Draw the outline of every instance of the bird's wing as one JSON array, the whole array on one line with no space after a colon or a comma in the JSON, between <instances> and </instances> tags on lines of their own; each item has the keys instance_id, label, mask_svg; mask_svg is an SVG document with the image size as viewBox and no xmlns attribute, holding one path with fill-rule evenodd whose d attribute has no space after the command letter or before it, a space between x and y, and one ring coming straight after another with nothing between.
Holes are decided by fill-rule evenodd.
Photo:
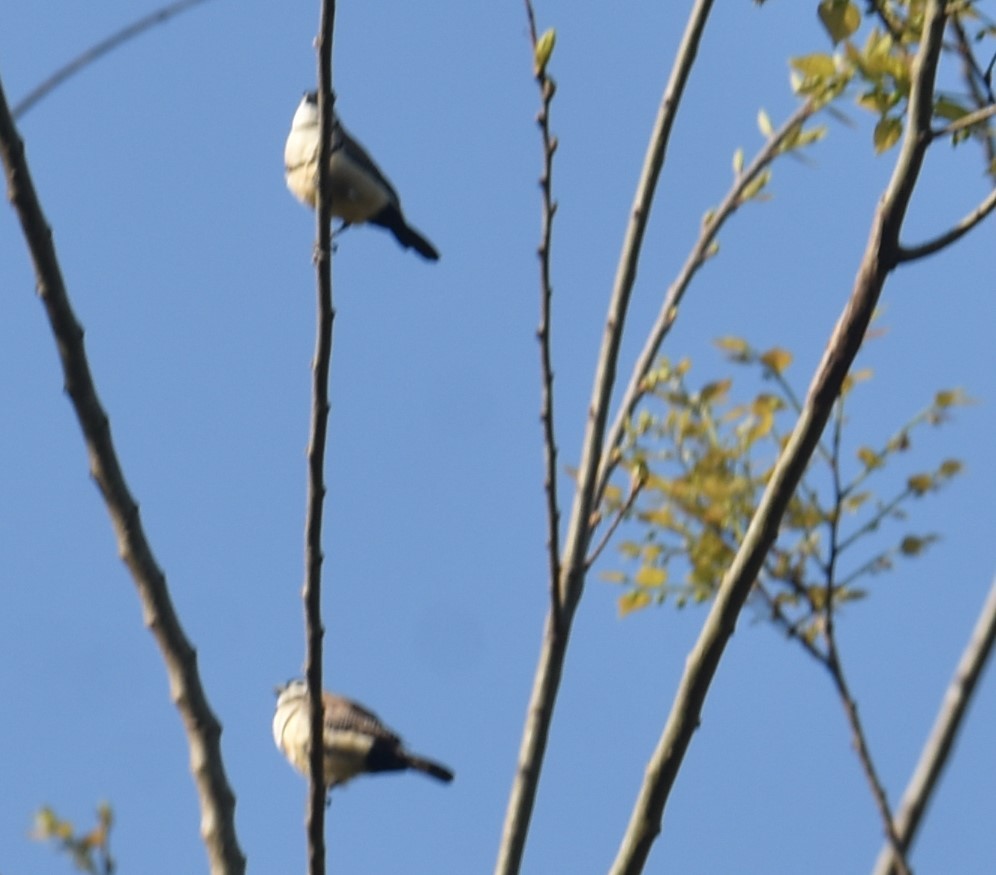
<instances>
[{"instance_id":1,"label":"bird's wing","mask_svg":"<svg viewBox=\"0 0 996 875\"><path fill-rule=\"evenodd\" d=\"M324 726L331 731L355 731L376 738L400 744L400 738L383 724L374 712L353 701L340 696L329 695L325 702Z\"/></svg>"},{"instance_id":2,"label":"bird's wing","mask_svg":"<svg viewBox=\"0 0 996 875\"><path fill-rule=\"evenodd\" d=\"M342 150L368 174L378 180L379 184L388 192L395 205L400 205L400 200L396 191L383 173L363 147L347 132L340 122L336 119L332 135L331 151Z\"/></svg>"}]
</instances>

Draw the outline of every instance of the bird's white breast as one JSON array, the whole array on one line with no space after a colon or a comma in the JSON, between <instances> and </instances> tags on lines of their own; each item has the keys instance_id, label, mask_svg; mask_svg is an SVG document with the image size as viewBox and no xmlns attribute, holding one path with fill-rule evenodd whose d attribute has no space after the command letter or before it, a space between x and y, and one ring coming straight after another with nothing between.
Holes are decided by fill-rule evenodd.
<instances>
[{"instance_id":1,"label":"bird's white breast","mask_svg":"<svg viewBox=\"0 0 996 875\"><path fill-rule=\"evenodd\" d=\"M326 726L323 737L325 782L330 786L343 783L363 771L366 758L373 744L372 736L360 732L349 730L332 730ZM307 702L301 698L279 703L273 718L273 732L276 745L299 772L306 776L310 773L309 755L310 741L310 731Z\"/></svg>"}]
</instances>

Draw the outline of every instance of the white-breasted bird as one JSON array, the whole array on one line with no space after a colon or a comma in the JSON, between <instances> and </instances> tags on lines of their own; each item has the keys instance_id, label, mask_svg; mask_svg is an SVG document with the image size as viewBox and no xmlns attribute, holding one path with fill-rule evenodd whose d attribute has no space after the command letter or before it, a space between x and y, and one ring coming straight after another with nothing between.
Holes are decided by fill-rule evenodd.
<instances>
[{"instance_id":1,"label":"white-breasted bird","mask_svg":"<svg viewBox=\"0 0 996 875\"><path fill-rule=\"evenodd\" d=\"M323 711L324 777L329 790L360 774L414 769L444 782L452 781L454 774L449 768L407 750L398 735L386 727L375 714L353 701L326 691L322 695ZM296 678L277 688L277 702L273 722L273 732L276 745L295 768L304 775L309 775L310 724L307 682Z\"/></svg>"},{"instance_id":2,"label":"white-breasted bird","mask_svg":"<svg viewBox=\"0 0 996 875\"><path fill-rule=\"evenodd\" d=\"M413 248L423 257L432 261L438 260L439 254L432 244L406 222L397 192L363 147L347 133L336 114L333 119L329 173L332 215L343 220L344 225L366 223L378 225L391 231L403 248ZM317 158L319 147L319 118L316 92L309 92L304 95L294 115L284 151L285 176L288 187L295 197L312 208L317 207Z\"/></svg>"}]
</instances>

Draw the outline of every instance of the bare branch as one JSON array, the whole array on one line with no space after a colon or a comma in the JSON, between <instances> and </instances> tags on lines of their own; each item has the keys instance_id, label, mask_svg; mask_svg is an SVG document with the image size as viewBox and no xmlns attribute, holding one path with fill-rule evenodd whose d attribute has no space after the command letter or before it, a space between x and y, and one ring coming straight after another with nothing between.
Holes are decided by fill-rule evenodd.
<instances>
[{"instance_id":1,"label":"bare branch","mask_svg":"<svg viewBox=\"0 0 996 875\"><path fill-rule=\"evenodd\" d=\"M595 489L595 502L599 503L619 458L618 449L624 436L626 424L645 393L643 384L654 363L664 339L676 319L679 305L693 277L708 258L710 250L720 230L741 204L744 193L777 156L788 138L797 132L817 108L811 101L799 106L778 131L774 133L749 166L736 180L713 215L704 223L701 231L677 277L669 288L656 320L636 362L613 423L606 439Z\"/></svg>"},{"instance_id":2,"label":"bare branch","mask_svg":"<svg viewBox=\"0 0 996 875\"><path fill-rule=\"evenodd\" d=\"M205 1L206 0L176 0L135 21L91 47L58 70L32 90L13 107L12 114L14 119L19 119L37 103L62 83L109 52L151 28Z\"/></svg>"},{"instance_id":3,"label":"bare branch","mask_svg":"<svg viewBox=\"0 0 996 875\"><path fill-rule=\"evenodd\" d=\"M310 875L324 875L326 863L325 834L325 800L322 687L324 629L321 616L322 525L325 495L324 462L330 404L329 391L334 317L331 272L331 207L329 178L334 106L332 82L332 55L335 9L335 0L322 0L316 49L318 54L319 149L317 159L316 245L314 254L317 276L316 346L313 366L312 411L308 457L308 488L305 555L306 575L303 591L306 631L306 674L310 706L309 799L307 812L308 862Z\"/></svg>"},{"instance_id":4,"label":"bare branch","mask_svg":"<svg viewBox=\"0 0 996 875\"><path fill-rule=\"evenodd\" d=\"M942 138L964 130L996 116L996 103L982 107L975 111L965 115L942 128L931 131L931 137L935 139Z\"/></svg>"},{"instance_id":5,"label":"bare branch","mask_svg":"<svg viewBox=\"0 0 996 875\"><path fill-rule=\"evenodd\" d=\"M817 445L848 371L860 347L887 276L897 263L898 237L928 146L934 82L946 18L942 0L928 0L925 6L923 34L914 65L907 129L890 184L878 205L851 296L835 328L809 390L803 411L774 469L766 489L739 550L723 580L700 635L687 660L685 670L664 729L649 764L629 825L611 871L615 875L633 875L642 871L654 840L660 831L665 805L700 717L705 698L744 603L778 531L780 521Z\"/></svg>"},{"instance_id":6,"label":"bare branch","mask_svg":"<svg viewBox=\"0 0 996 875\"><path fill-rule=\"evenodd\" d=\"M234 820L235 798L226 779L220 743L222 728L209 705L198 672L196 652L184 634L169 594L166 579L154 556L140 519L138 506L128 488L113 444L108 417L96 393L83 342L83 331L70 304L49 229L36 194L19 137L0 84L0 156L5 167L9 197L18 216L34 265L38 292L47 313L64 373L65 386L78 419L89 457L90 471L103 497L117 538L119 553L130 571L143 608L144 618L161 651L169 679L171 696L183 720L190 751L190 760L201 808L201 831L212 875L241 875L245 870L245 859L238 844Z\"/></svg>"},{"instance_id":7,"label":"bare branch","mask_svg":"<svg viewBox=\"0 0 996 875\"><path fill-rule=\"evenodd\" d=\"M695 0L663 97L634 201L607 314L583 442L576 489L562 557L560 589L561 621L555 622L548 618L519 751L517 772L510 795L496 867L496 875L513 875L519 871L542 765L574 612L583 592L586 570L585 559L591 535L591 518L595 503L595 488L622 334L647 221L674 120L713 4L712 0Z\"/></svg>"},{"instance_id":8,"label":"bare branch","mask_svg":"<svg viewBox=\"0 0 996 875\"><path fill-rule=\"evenodd\" d=\"M615 514L602 536L591 552L586 561L586 568L590 569L608 544L615 532L632 508L646 481L646 476L640 476L633 479L631 483L630 491L625 501Z\"/></svg>"},{"instance_id":9,"label":"bare branch","mask_svg":"<svg viewBox=\"0 0 996 875\"><path fill-rule=\"evenodd\" d=\"M983 670L992 652L996 635L996 579L994 579L975 627L947 690L935 723L902 799L894 823L900 847L907 851L914 842L921 820L942 772L953 750L954 743ZM894 848L887 844L880 853L872 875L897 875Z\"/></svg>"},{"instance_id":10,"label":"bare branch","mask_svg":"<svg viewBox=\"0 0 996 875\"><path fill-rule=\"evenodd\" d=\"M536 118L542 134L544 162L540 183L542 195L542 217L541 242L538 251L540 262L540 318L537 335L540 351L541 375L541 406L540 417L543 430L545 471L544 484L547 507L550 607L555 630L559 628L561 609L559 584L561 562L559 537L560 515L557 491L557 448L555 432L551 327L552 286L551 279L551 258L552 226L557 206L552 196L553 157L557 147L556 138L551 134L549 120L552 101L556 89L555 84L546 73L546 63L540 64L536 61L535 72L541 95L542 106ZM525 0L531 40L535 57L538 40L534 11L530 0Z\"/></svg>"},{"instance_id":11,"label":"bare branch","mask_svg":"<svg viewBox=\"0 0 996 875\"><path fill-rule=\"evenodd\" d=\"M840 661L832 631L827 635L828 657L825 664L834 682L852 733L853 743L880 816L889 846L893 850L896 868L895 875L911 875L905 856L905 850L895 829L892 812L888 803L884 787L874 766L867 740L859 715L857 705L848 685ZM827 614L832 614L832 608L827 608Z\"/></svg>"},{"instance_id":12,"label":"bare branch","mask_svg":"<svg viewBox=\"0 0 996 875\"><path fill-rule=\"evenodd\" d=\"M964 217L954 226L946 232L931 240L919 245L910 247L901 246L898 255L900 263L910 262L933 254L952 244L979 224L996 209L996 187L971 213Z\"/></svg>"}]
</instances>

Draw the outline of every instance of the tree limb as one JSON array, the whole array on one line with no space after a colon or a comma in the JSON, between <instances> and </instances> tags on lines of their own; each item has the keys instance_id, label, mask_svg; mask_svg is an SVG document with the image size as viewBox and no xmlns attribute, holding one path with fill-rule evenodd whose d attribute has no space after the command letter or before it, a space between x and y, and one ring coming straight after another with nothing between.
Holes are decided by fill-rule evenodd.
<instances>
[{"instance_id":1,"label":"tree limb","mask_svg":"<svg viewBox=\"0 0 996 875\"><path fill-rule=\"evenodd\" d=\"M953 751L955 740L967 713L967 709L996 640L996 579L994 579L972 634L947 690L935 723L901 801L899 809L894 819L895 831L901 847L908 851L915 839L921 820L942 772ZM872 875L897 875L894 849L886 842L876 862Z\"/></svg>"},{"instance_id":2,"label":"tree limb","mask_svg":"<svg viewBox=\"0 0 996 875\"><path fill-rule=\"evenodd\" d=\"M206 848L212 875L242 875L246 862L237 840L234 818L236 800L226 778L220 744L222 728L209 705L198 672L196 652L184 634L169 594L166 579L154 556L140 519L138 505L128 488L113 444L108 417L97 394L84 348L83 331L70 304L49 228L36 194L19 137L0 84L0 156L5 167L9 197L18 216L34 266L38 293L46 310L64 374L65 387L79 422L89 458L90 472L103 497L117 538L119 554L129 569L142 605L144 618L161 651L169 679L171 696L184 723L190 754L190 761L201 808L201 835Z\"/></svg>"},{"instance_id":3,"label":"tree limb","mask_svg":"<svg viewBox=\"0 0 996 875\"><path fill-rule=\"evenodd\" d=\"M586 568L585 558L591 536L591 517L594 507L595 485L624 324L650 209L677 110L695 58L700 39L713 4L711 0L696 0L694 5L663 96L634 201L607 314L582 447L576 490L563 551L559 587L560 621L548 616L533 688L520 746L517 770L510 794L496 868L496 875L513 875L519 871L535 798L573 618L584 587Z\"/></svg>"},{"instance_id":4,"label":"tree limb","mask_svg":"<svg viewBox=\"0 0 996 875\"><path fill-rule=\"evenodd\" d=\"M928 0L925 6L923 35L914 65L907 129L890 184L877 208L852 294L835 328L809 390L805 406L775 468L739 550L722 582L699 638L688 657L685 670L665 726L648 766L625 836L610 872L614 875L635 875L643 870L653 842L660 830L665 806L699 719L707 692L754 581L778 532L780 521L818 443L844 379L860 347L887 276L898 262L898 236L928 147L934 81L946 17L942 0Z\"/></svg>"}]
</instances>

